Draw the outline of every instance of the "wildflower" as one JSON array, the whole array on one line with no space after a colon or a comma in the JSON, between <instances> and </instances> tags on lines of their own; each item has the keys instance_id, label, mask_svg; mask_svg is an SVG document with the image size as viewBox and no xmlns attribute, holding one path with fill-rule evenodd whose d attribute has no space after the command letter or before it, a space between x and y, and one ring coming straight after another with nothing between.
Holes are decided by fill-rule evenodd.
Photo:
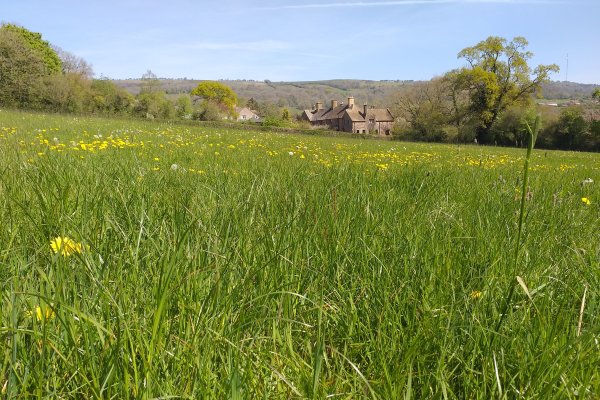
<instances>
[{"instance_id":1,"label":"wildflower","mask_svg":"<svg viewBox=\"0 0 600 400\"><path fill-rule=\"evenodd\" d=\"M482 294L482 292L477 290L473 290L470 295L471 299L476 300L480 298Z\"/></svg>"},{"instance_id":2,"label":"wildflower","mask_svg":"<svg viewBox=\"0 0 600 400\"><path fill-rule=\"evenodd\" d=\"M290 151L287 153L291 156L295 155L294 154L294 152Z\"/></svg>"},{"instance_id":3,"label":"wildflower","mask_svg":"<svg viewBox=\"0 0 600 400\"><path fill-rule=\"evenodd\" d=\"M29 311L28 310L27 315L31 318L35 317L38 322L50 320L50 319L54 318L55 314L53 309L49 306L44 306L42 309L39 305L35 307L34 311Z\"/></svg>"},{"instance_id":4,"label":"wildflower","mask_svg":"<svg viewBox=\"0 0 600 400\"><path fill-rule=\"evenodd\" d=\"M389 165L387 164L376 164L376 165L380 171L386 171L389 167Z\"/></svg>"},{"instance_id":5,"label":"wildflower","mask_svg":"<svg viewBox=\"0 0 600 400\"><path fill-rule=\"evenodd\" d=\"M178 164L172 164L171 166L171 170L175 171L179 168Z\"/></svg>"},{"instance_id":6,"label":"wildflower","mask_svg":"<svg viewBox=\"0 0 600 400\"><path fill-rule=\"evenodd\" d=\"M581 183L583 185L581 186L589 185L587 184L592 184L594 182L593 179L589 178L584 179Z\"/></svg>"},{"instance_id":7,"label":"wildflower","mask_svg":"<svg viewBox=\"0 0 600 400\"><path fill-rule=\"evenodd\" d=\"M591 200L589 198L585 197L583 197L582 199L581 197L581 201L586 205L589 206L591 204Z\"/></svg>"},{"instance_id":8,"label":"wildflower","mask_svg":"<svg viewBox=\"0 0 600 400\"><path fill-rule=\"evenodd\" d=\"M82 244L78 243L67 237L57 237L51 241L50 245L55 254L60 253L63 257L67 257L75 253L82 253Z\"/></svg>"}]
</instances>

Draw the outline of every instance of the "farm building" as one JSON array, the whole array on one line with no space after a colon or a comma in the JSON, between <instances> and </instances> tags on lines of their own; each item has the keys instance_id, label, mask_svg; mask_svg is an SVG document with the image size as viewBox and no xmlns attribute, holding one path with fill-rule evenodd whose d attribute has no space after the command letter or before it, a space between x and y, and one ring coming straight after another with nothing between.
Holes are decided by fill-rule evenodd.
<instances>
[{"instance_id":1,"label":"farm building","mask_svg":"<svg viewBox=\"0 0 600 400\"><path fill-rule=\"evenodd\" d=\"M383 109L370 107L366 104L362 107L355 105L353 97L349 97L346 104L339 104L337 100L332 100L329 108L325 109L322 102L317 102L313 110L304 110L300 118L303 120L308 121L314 126L322 126L330 129L356 133L372 133L390 136L394 119L389 109Z\"/></svg>"},{"instance_id":2,"label":"farm building","mask_svg":"<svg viewBox=\"0 0 600 400\"><path fill-rule=\"evenodd\" d=\"M247 107L236 107L235 109L237 116L238 114L237 120L240 121L245 121L260 122L260 118L258 114L253 110Z\"/></svg>"}]
</instances>

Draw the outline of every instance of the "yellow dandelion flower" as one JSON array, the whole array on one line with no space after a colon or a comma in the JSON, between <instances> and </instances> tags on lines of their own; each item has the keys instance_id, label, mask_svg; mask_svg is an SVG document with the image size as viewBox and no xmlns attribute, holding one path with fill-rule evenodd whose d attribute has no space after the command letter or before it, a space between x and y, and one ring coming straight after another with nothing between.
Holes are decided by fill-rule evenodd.
<instances>
[{"instance_id":1,"label":"yellow dandelion flower","mask_svg":"<svg viewBox=\"0 0 600 400\"><path fill-rule=\"evenodd\" d=\"M482 295L482 292L477 290L473 290L470 295L471 299L475 300L479 299Z\"/></svg>"},{"instance_id":2,"label":"yellow dandelion flower","mask_svg":"<svg viewBox=\"0 0 600 400\"><path fill-rule=\"evenodd\" d=\"M53 309L49 306L44 306L43 308L38 305L33 311L29 311L27 312L27 316L31 318L35 317L38 322L45 321L49 320L55 317L55 314Z\"/></svg>"},{"instance_id":3,"label":"yellow dandelion flower","mask_svg":"<svg viewBox=\"0 0 600 400\"><path fill-rule=\"evenodd\" d=\"M67 257L75 253L82 253L82 244L78 243L67 237L57 237L51 241L50 245L55 254L60 253L63 257Z\"/></svg>"},{"instance_id":4,"label":"yellow dandelion flower","mask_svg":"<svg viewBox=\"0 0 600 400\"><path fill-rule=\"evenodd\" d=\"M584 204L589 206L591 204L591 200L589 198L585 197L584 196L581 200Z\"/></svg>"}]
</instances>

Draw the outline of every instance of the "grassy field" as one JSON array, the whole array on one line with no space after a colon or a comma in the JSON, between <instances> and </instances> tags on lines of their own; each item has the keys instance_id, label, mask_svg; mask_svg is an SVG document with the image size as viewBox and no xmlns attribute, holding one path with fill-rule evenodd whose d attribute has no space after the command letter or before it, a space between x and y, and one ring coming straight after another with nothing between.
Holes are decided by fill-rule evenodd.
<instances>
[{"instance_id":1,"label":"grassy field","mask_svg":"<svg viewBox=\"0 0 600 400\"><path fill-rule=\"evenodd\" d=\"M0 111L0 277L1 293L0 338L0 385L2 398L91 398L288 399L292 398L381 399L599 398L600 394L600 154L541 151L533 150L521 244L516 243L525 150L501 148L420 144L240 131L144 122L67 117ZM515 246L520 249L515 267ZM511 287L515 294L506 302Z\"/></svg>"}]
</instances>

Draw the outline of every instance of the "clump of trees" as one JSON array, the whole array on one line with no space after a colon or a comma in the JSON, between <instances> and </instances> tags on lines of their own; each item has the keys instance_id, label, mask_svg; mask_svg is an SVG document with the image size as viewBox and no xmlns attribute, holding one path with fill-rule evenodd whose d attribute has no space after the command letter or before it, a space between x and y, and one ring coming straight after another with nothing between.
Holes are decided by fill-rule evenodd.
<instances>
[{"instance_id":1,"label":"clump of trees","mask_svg":"<svg viewBox=\"0 0 600 400\"><path fill-rule=\"evenodd\" d=\"M526 126L532 124L538 111L535 101L543 83L549 79L550 74L559 70L558 65L539 65L533 69L527 64L533 54L527 50L528 43L523 37L517 37L509 41L499 37L490 37L474 46L465 48L458 53L458 58L465 60L467 64L462 68L450 71L443 76L427 82L411 85L392 99L395 114L403 119L396 129L396 135L410 140L474 142L488 144L526 146ZM558 117L549 115L545 119L545 126L540 134L539 145L550 148L581 149L598 149L600 142L598 135L598 122L584 115L583 109L567 108ZM594 95L600 99L600 89Z\"/></svg>"},{"instance_id":2,"label":"clump of trees","mask_svg":"<svg viewBox=\"0 0 600 400\"><path fill-rule=\"evenodd\" d=\"M538 139L539 145L546 148L552 148L572 150L600 151L600 120L594 118L586 114L584 110L579 106L564 108L557 118L548 118L548 121L540 132Z\"/></svg>"},{"instance_id":3,"label":"clump of trees","mask_svg":"<svg viewBox=\"0 0 600 400\"><path fill-rule=\"evenodd\" d=\"M0 29L0 106L62 112L110 114L127 113L133 100L130 94L110 82L92 79L93 73L91 66L84 60L70 53L53 46L42 38L42 35L13 24L1 24Z\"/></svg>"},{"instance_id":4,"label":"clump of trees","mask_svg":"<svg viewBox=\"0 0 600 400\"><path fill-rule=\"evenodd\" d=\"M142 77L143 86L140 92L135 96L106 79L94 79L91 65L83 59L52 45L43 39L42 35L13 24L1 24L0 29L0 106L6 107L57 112L111 115L124 115L152 119L195 118L207 120L218 120L226 116L234 116L237 97L229 87L216 82L201 83L191 94L183 94L177 97L167 95L158 78L152 71L147 71ZM194 106L191 96L201 96L204 100L202 104Z\"/></svg>"},{"instance_id":5,"label":"clump of trees","mask_svg":"<svg viewBox=\"0 0 600 400\"><path fill-rule=\"evenodd\" d=\"M211 81L204 81L196 85L198 86L191 91L191 96L196 96L202 100L199 116L201 119L208 120L214 120L219 119L220 114L226 117L236 118L235 107L238 100L234 91L226 85L219 82Z\"/></svg>"}]
</instances>

